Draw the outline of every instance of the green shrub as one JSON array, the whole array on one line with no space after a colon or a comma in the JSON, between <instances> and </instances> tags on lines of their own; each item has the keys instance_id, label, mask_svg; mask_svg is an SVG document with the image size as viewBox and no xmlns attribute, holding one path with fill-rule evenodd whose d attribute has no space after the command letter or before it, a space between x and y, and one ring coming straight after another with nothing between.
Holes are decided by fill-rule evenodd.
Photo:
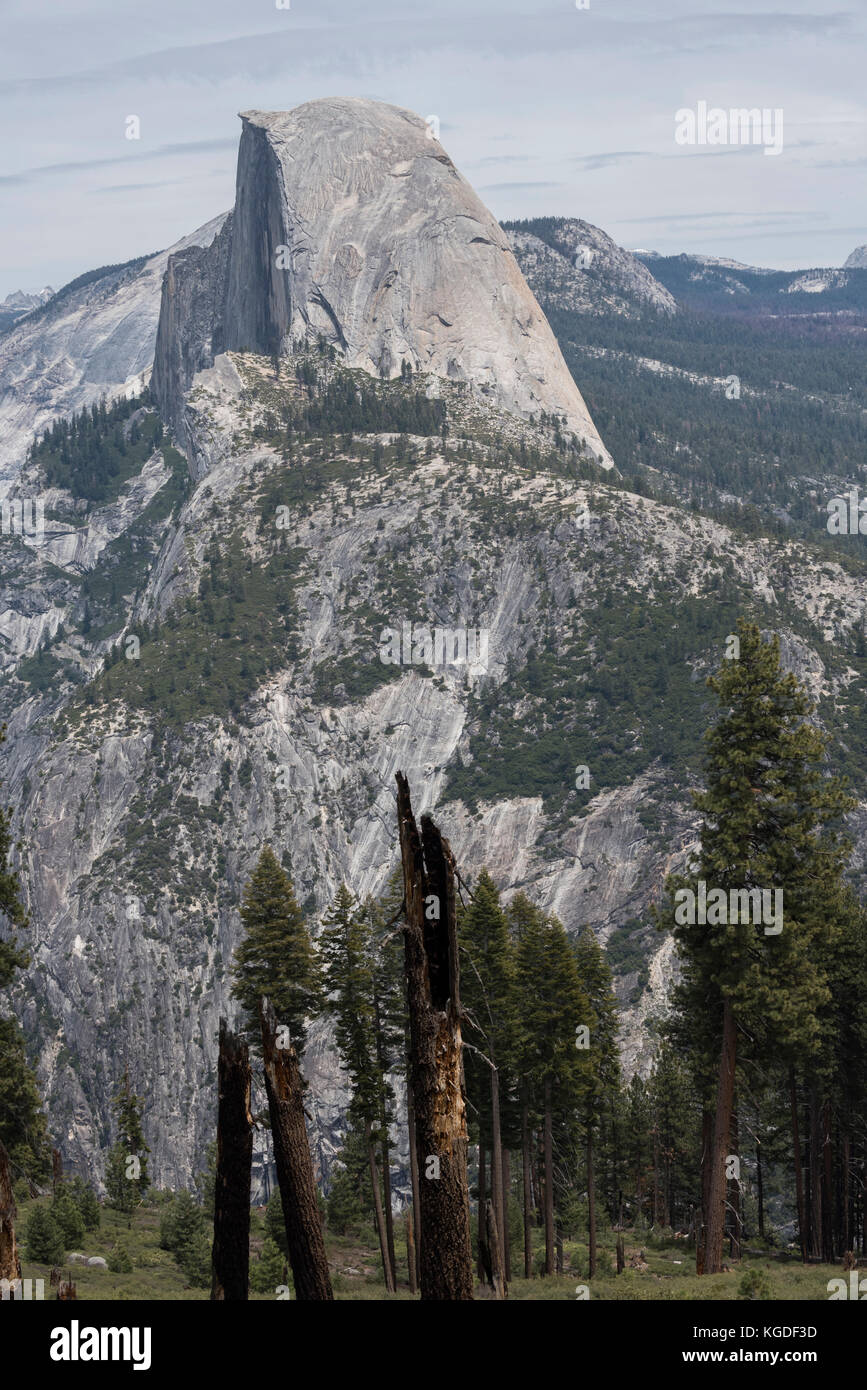
<instances>
[{"instance_id":1,"label":"green shrub","mask_svg":"<svg viewBox=\"0 0 867 1390\"><path fill-rule=\"evenodd\" d=\"M110 1270L115 1273L131 1273L133 1270L133 1263L128 1250L122 1243L118 1243L112 1249L108 1257L108 1265Z\"/></svg>"},{"instance_id":2,"label":"green shrub","mask_svg":"<svg viewBox=\"0 0 867 1390\"><path fill-rule=\"evenodd\" d=\"M60 1184L52 1205L52 1214L61 1234L66 1249L78 1246L84 1238L85 1224L79 1208L64 1185Z\"/></svg>"},{"instance_id":3,"label":"green shrub","mask_svg":"<svg viewBox=\"0 0 867 1390\"><path fill-rule=\"evenodd\" d=\"M54 1265L62 1262L65 1254L64 1239L60 1228L48 1205L39 1205L34 1209L27 1223L25 1242L28 1261Z\"/></svg>"},{"instance_id":4,"label":"green shrub","mask_svg":"<svg viewBox=\"0 0 867 1390\"><path fill-rule=\"evenodd\" d=\"M741 1298L761 1301L765 1301L772 1297L771 1281L764 1271L757 1269L751 1269L744 1274L739 1285L739 1294Z\"/></svg>"}]
</instances>

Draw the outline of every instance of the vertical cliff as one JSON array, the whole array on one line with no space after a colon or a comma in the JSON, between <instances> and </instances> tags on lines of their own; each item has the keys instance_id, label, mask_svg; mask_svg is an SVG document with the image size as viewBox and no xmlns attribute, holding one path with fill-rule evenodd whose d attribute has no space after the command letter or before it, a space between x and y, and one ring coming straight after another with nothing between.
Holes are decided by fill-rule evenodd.
<instances>
[{"instance_id":1,"label":"vertical cliff","mask_svg":"<svg viewBox=\"0 0 867 1390\"><path fill-rule=\"evenodd\" d=\"M298 342L325 338L349 365L383 377L398 377L405 361L417 372L463 382L493 405L524 418L544 412L561 417L605 467L612 463L546 320L520 270L504 233L418 115L396 107L357 98L315 101L287 113L243 112L234 216L208 252L188 251L171 259L166 276L153 382L164 415L184 438L182 398L194 375L224 349L250 350L270 356Z\"/></svg>"}]
</instances>

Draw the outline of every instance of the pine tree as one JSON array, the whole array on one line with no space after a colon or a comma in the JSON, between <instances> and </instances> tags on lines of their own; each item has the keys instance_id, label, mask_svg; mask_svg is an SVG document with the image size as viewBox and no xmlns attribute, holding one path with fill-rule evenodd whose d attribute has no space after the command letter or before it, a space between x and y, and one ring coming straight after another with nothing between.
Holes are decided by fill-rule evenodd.
<instances>
[{"instance_id":1,"label":"pine tree","mask_svg":"<svg viewBox=\"0 0 867 1390\"><path fill-rule=\"evenodd\" d=\"M503 1114L511 1091L511 1067L515 1044L513 961L508 926L496 886L485 868L474 887L471 902L459 916L458 924L461 958L462 1004L469 1026L464 1029L464 1067L468 1098L476 1113L480 1153L480 1211L484 1211L484 1152L491 1153L491 1193L500 1241L504 1240L508 1201L503 1182ZM484 1245L484 1221L479 1221L479 1245Z\"/></svg>"},{"instance_id":2,"label":"pine tree","mask_svg":"<svg viewBox=\"0 0 867 1390\"><path fill-rule=\"evenodd\" d=\"M708 684L719 700L720 716L707 735L707 789L694 800L703 817L698 861L689 874L668 880L670 904L661 916L672 927L683 962L683 979L674 996L681 1036L692 1055L704 1102L704 1191L705 1235L697 1254L697 1272L719 1272L725 1221L726 1173L734 1113L738 1039L756 1055L797 1058L811 1053L820 1040L819 1012L829 997L824 963L835 929L834 916L842 895L841 876L848 852L847 841L834 824L853 805L839 780L825 777L822 762L827 740L808 720L813 707L795 678L780 671L778 638L765 642L755 624L739 623L740 658L726 661ZM783 930L770 933L737 903L734 914L709 906L704 924L689 912L689 893L699 899L701 883L731 904L733 891L783 892Z\"/></svg>"},{"instance_id":3,"label":"pine tree","mask_svg":"<svg viewBox=\"0 0 867 1390\"><path fill-rule=\"evenodd\" d=\"M65 1251L63 1235L48 1205L41 1203L34 1208L28 1220L26 1231L26 1242L27 1258L34 1262L51 1265L56 1265L63 1262Z\"/></svg>"},{"instance_id":4,"label":"pine tree","mask_svg":"<svg viewBox=\"0 0 867 1390\"><path fill-rule=\"evenodd\" d=\"M554 1274L554 1180L553 1135L555 1120L569 1125L580 1103L586 1076L586 1065L579 1050L579 1028L592 1022L589 1003L582 989L575 956L562 923L533 906L520 894L509 907L509 917L516 930L516 1073L526 1112L543 1125L544 1171L545 1273Z\"/></svg>"},{"instance_id":5,"label":"pine tree","mask_svg":"<svg viewBox=\"0 0 867 1390\"><path fill-rule=\"evenodd\" d=\"M594 1167L594 1145L604 1118L606 1104L610 1105L619 1092L620 1078L617 1042L618 1022L610 969L604 954L591 930L586 926L575 948L580 985L589 1005L588 1035L582 1035L578 1042L588 1041L587 1050L579 1049L587 1062L583 1076L582 1116L585 1139L588 1221L589 1277L596 1274L596 1201Z\"/></svg>"},{"instance_id":6,"label":"pine tree","mask_svg":"<svg viewBox=\"0 0 867 1390\"><path fill-rule=\"evenodd\" d=\"M232 996L242 1004L252 1041L259 1036L259 1000L264 996L270 998L279 1026L288 1026L290 1038L299 1056L305 1047L307 1022L320 1009L321 997L316 957L303 915L295 899L292 883L267 844L244 891L241 913L245 934L235 952L232 973Z\"/></svg>"},{"instance_id":7,"label":"pine tree","mask_svg":"<svg viewBox=\"0 0 867 1390\"><path fill-rule=\"evenodd\" d=\"M335 1036L342 1063L349 1076L352 1093L349 1113L363 1125L366 1138L376 1221L387 1291L394 1292L395 1274L389 1250L376 1155L376 1143L382 1121L385 1090L387 1083L377 1056L374 975L368 917L364 914L358 901L345 884L341 884L330 911L324 919L320 946L324 967L324 978L329 997L329 1008L335 1020Z\"/></svg>"},{"instance_id":8,"label":"pine tree","mask_svg":"<svg viewBox=\"0 0 867 1390\"><path fill-rule=\"evenodd\" d=\"M147 1156L150 1150L144 1139L141 1118L141 1101L132 1090L128 1068L125 1068L124 1075L113 1102L119 1137L109 1153L106 1168L106 1185L111 1205L118 1210L129 1213L139 1204L149 1185Z\"/></svg>"},{"instance_id":9,"label":"pine tree","mask_svg":"<svg viewBox=\"0 0 867 1390\"><path fill-rule=\"evenodd\" d=\"M52 1203L52 1214L61 1232L66 1249L71 1249L80 1244L84 1237L85 1227L82 1215L70 1192L62 1184Z\"/></svg>"}]
</instances>

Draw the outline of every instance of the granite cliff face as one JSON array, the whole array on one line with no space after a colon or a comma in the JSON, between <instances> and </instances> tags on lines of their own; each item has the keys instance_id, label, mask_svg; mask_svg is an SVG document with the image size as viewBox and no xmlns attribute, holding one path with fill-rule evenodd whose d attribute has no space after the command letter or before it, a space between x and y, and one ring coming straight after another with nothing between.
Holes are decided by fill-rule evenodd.
<instances>
[{"instance_id":1,"label":"granite cliff face","mask_svg":"<svg viewBox=\"0 0 867 1390\"><path fill-rule=\"evenodd\" d=\"M173 257L165 281L153 381L164 414L183 436L183 398L195 373L228 348L275 355L302 341L326 339L348 365L388 379L399 375L404 362L421 374L466 383L490 404L524 417L543 412L560 416L606 467L612 464L553 335L518 266L506 236L419 116L400 108L361 99L315 101L287 113L243 112L234 215L211 250Z\"/></svg>"},{"instance_id":2,"label":"granite cliff face","mask_svg":"<svg viewBox=\"0 0 867 1390\"><path fill-rule=\"evenodd\" d=\"M34 437L48 424L104 397L135 393L151 375L163 277L170 254L186 247L208 245L225 219L221 215L168 249L153 256L87 274L66 286L0 336L0 497L7 494Z\"/></svg>"},{"instance_id":3,"label":"granite cliff face","mask_svg":"<svg viewBox=\"0 0 867 1390\"><path fill-rule=\"evenodd\" d=\"M855 249L848 257L844 264L844 269L867 269L867 245L863 245Z\"/></svg>"},{"instance_id":4,"label":"granite cliff face","mask_svg":"<svg viewBox=\"0 0 867 1390\"><path fill-rule=\"evenodd\" d=\"M317 483L318 443L300 444L288 462L268 423L298 392L297 362L285 362L278 381L267 358L227 352L194 380L186 422L204 471L162 525L156 551L137 589L109 547L79 547L96 593L114 584L120 595L112 641L142 633L141 667L131 662L115 688L96 676L95 697L60 673L47 690L17 699L1 769L25 847L21 863L32 920L32 965L14 995L15 1008L39 1051L39 1071L55 1133L68 1162L98 1178L112 1135L109 1102L125 1063L143 1100L155 1181L188 1185L213 1134L217 1022L234 1014L227 970L240 936L239 896L265 842L289 860L298 897L316 925L342 880L360 894L382 890L395 863L394 771L407 771L418 811L435 810L467 877L487 865L507 896L522 888L576 931L589 922L603 943L624 942L648 965L618 970L627 1068L647 1066L674 967L670 945L657 939L646 912L667 871L682 865L696 834L686 787L672 787L666 766L650 756L636 777L598 792L583 809L553 813L542 796L525 790L484 797L475 805L447 795L451 774L479 762L480 696L499 706L513 702L506 672L525 667L541 637L548 651L593 650L604 605L640 605L672 583L675 602L690 603L736 572L743 592L762 601L786 635L785 658L816 694L846 697L845 661L833 671L798 631L805 626L823 652L862 612L858 579L801 549L748 543L716 523L605 485L567 481L554 470L509 464L489 431L493 417L457 387L445 386L454 442L448 452L411 437L409 461L386 434L358 445L385 450L380 468L344 456L331 484ZM244 640L272 642L273 670L234 708L209 705L209 684L193 685L200 712L178 728L148 696L148 681L183 686L198 643L214 654L228 637L205 616L216 563L256 584L282 553L274 505L286 506L292 569L253 609ZM378 660L380 624L405 619L489 628L491 669L482 683L461 671L387 670ZM347 1087L326 1025L316 1024L307 1057L315 1151L324 1173L339 1148ZM79 668L97 673L108 639L81 632L74 601L57 590L55 607L69 631L56 653L75 653ZM292 593L293 633L268 635L264 621ZM517 713L526 722L552 710L548 697L526 695ZM158 500L170 477L158 455L146 465ZM129 530L147 515L147 496L134 494L125 519ZM108 507L88 518L90 533L106 532ZM188 634L173 627L186 613L205 625ZM594 774L600 750L588 743L586 759ZM715 655L709 650L694 673L698 681ZM58 542L55 570L67 563Z\"/></svg>"}]
</instances>

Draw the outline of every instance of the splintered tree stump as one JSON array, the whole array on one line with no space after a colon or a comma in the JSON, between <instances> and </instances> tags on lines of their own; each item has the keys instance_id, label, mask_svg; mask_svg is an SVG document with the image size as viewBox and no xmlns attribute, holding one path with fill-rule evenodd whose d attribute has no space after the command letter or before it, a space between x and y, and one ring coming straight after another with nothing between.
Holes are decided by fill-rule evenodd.
<instances>
[{"instance_id":1,"label":"splintered tree stump","mask_svg":"<svg viewBox=\"0 0 867 1390\"><path fill-rule=\"evenodd\" d=\"M15 1223L17 1212L13 1194L11 1169L8 1154L2 1141L0 1141L0 1280L20 1280L22 1276L20 1259L15 1232Z\"/></svg>"},{"instance_id":2,"label":"splintered tree stump","mask_svg":"<svg viewBox=\"0 0 867 1390\"><path fill-rule=\"evenodd\" d=\"M251 1081L248 1044L227 1028L226 1020L221 1017L219 1027L219 1090L216 1175L214 1198L214 1237L212 1255L212 1279L211 1300L216 1301L244 1301L248 1299L249 1272L250 1194L252 1159L252 1118L250 1112Z\"/></svg>"},{"instance_id":3,"label":"splintered tree stump","mask_svg":"<svg viewBox=\"0 0 867 1390\"><path fill-rule=\"evenodd\" d=\"M419 1169L420 1243L420 1284L422 1300L473 1300L469 1197L467 1181L467 1135L463 1078L454 862L450 847L430 817L422 816L420 834L413 814L407 778L397 772L397 811L403 874L405 921L405 971L410 1028L410 1072L414 1105L416 1149Z\"/></svg>"},{"instance_id":4,"label":"splintered tree stump","mask_svg":"<svg viewBox=\"0 0 867 1390\"><path fill-rule=\"evenodd\" d=\"M300 1301L327 1301L333 1298L318 1203L318 1198L303 1109L303 1089L297 1054L285 1025L280 1028L280 1046L273 1006L264 997L260 1003L264 1069L276 1166L296 1298Z\"/></svg>"}]
</instances>

